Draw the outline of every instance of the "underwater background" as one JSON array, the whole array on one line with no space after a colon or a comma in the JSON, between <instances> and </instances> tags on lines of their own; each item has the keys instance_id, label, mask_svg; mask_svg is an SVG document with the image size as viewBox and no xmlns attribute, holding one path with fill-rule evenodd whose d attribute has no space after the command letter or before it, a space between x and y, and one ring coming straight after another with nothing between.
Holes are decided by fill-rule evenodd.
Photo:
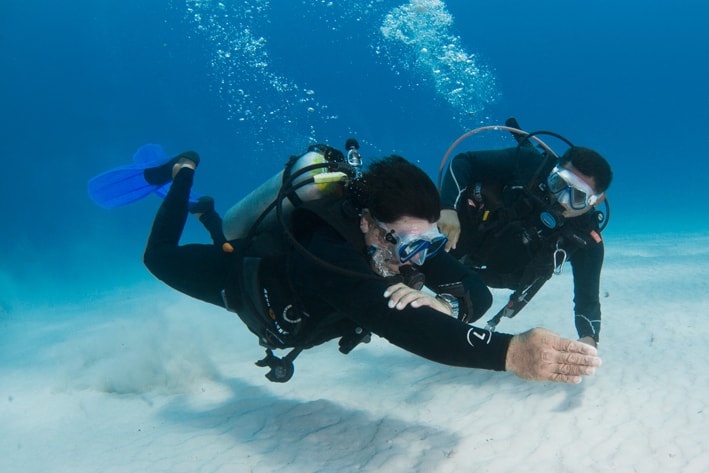
<instances>
[{"instance_id":1,"label":"underwater background","mask_svg":"<svg viewBox=\"0 0 709 473\"><path fill-rule=\"evenodd\" d=\"M604 237L610 247L618 237L643 238L649 234L707 233L709 118L707 3L694 0L678 2L628 1L564 2L557 0L491 2L418 0L344 1L85 1L62 2L3 0L0 18L0 142L3 168L0 178L4 198L0 251L0 306L4 315L28 305L92 299L99 294L153 279L142 267L142 250L159 199L152 196L120 209L100 209L86 195L86 181L98 173L129 162L139 145L159 142L170 155L193 148L203 156L194 190L214 196L221 213L281 168L290 154L298 154L315 141L342 148L347 137L357 137L364 160L396 153L416 162L435 179L443 154L461 134L479 126L500 124L514 115L526 131L551 130L578 144L596 149L610 161L615 177L608 194L613 211ZM466 139L455 151L513 145L512 139L501 132ZM184 241L207 241L208 237L198 225L188 226Z\"/></svg>"},{"instance_id":2,"label":"underwater background","mask_svg":"<svg viewBox=\"0 0 709 473\"><path fill-rule=\"evenodd\" d=\"M671 472L705 473L709 464L707 346L709 335L709 178L708 3L623 0L594 2L430 0L46 1L0 0L0 188L3 192L0 243L0 471L43 472L348 472L435 473L532 471L598 473ZM154 195L120 208L102 209L87 197L87 180L101 172L128 164L141 144L158 143L171 155L194 149L203 157L195 178L195 191L213 196L222 214L314 141L342 148L348 136L358 138L364 162L396 152L417 163L436 179L441 159L459 136L480 126L499 125L513 115L526 131L549 130L602 153L611 163L615 177L608 193L611 209L601 287L604 322L600 350L604 366L580 385L526 382L510 374L443 366L408 353L378 337L341 357L333 341L311 349L298 357L295 377L285 385L268 382L254 362L264 354L256 339L235 315L172 290L148 273L141 256L159 199ZM537 325L575 338L571 270L551 279L519 317L504 320L499 330L517 334ZM515 145L507 132L481 132L464 140L453 152ZM209 242L202 225L190 219L182 242ZM495 309L503 306L509 294L494 289ZM559 154L566 149L561 141L544 138Z\"/></svg>"}]
</instances>

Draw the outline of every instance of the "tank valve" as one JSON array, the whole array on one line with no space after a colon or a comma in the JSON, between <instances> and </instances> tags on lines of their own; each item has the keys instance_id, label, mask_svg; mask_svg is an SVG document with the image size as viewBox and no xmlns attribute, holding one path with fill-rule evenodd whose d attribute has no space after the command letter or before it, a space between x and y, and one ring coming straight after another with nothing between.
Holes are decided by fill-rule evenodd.
<instances>
[{"instance_id":1,"label":"tank valve","mask_svg":"<svg viewBox=\"0 0 709 473\"><path fill-rule=\"evenodd\" d=\"M349 165L354 168L355 172L355 178L360 177L361 173L362 161L361 156L359 153L359 144L355 138L348 138L345 144L345 148L347 151L347 160Z\"/></svg>"}]
</instances>

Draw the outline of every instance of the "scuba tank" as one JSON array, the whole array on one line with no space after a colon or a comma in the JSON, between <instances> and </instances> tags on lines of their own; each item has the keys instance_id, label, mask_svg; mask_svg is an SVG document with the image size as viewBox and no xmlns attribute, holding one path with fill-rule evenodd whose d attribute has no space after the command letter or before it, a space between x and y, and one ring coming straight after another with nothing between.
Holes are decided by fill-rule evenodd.
<instances>
[{"instance_id":1,"label":"scuba tank","mask_svg":"<svg viewBox=\"0 0 709 473\"><path fill-rule=\"evenodd\" d=\"M295 189L283 203L283 213L287 220L297 203L311 201L325 197L342 195L348 176L341 172L330 172L330 164L345 162L342 153L328 146L322 145L312 145L304 155L291 157L284 169L269 179L228 210L223 218L223 232L228 241L244 238L248 235L255 223L260 220L259 231L277 231L280 225L273 204L277 199L284 183L293 177L291 184Z\"/></svg>"}]
</instances>

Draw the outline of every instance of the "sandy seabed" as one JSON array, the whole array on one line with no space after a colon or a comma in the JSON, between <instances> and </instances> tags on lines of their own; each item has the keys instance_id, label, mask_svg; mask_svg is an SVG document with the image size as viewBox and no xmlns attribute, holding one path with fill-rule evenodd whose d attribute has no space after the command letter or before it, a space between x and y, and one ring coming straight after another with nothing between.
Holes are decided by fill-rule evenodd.
<instances>
[{"instance_id":1,"label":"sandy seabed","mask_svg":"<svg viewBox=\"0 0 709 473\"><path fill-rule=\"evenodd\" d=\"M73 305L0 312L0 472L333 472L607 472L709 472L709 435L707 430L709 310L709 236L609 237L602 281L603 327L600 351L604 364L595 376L578 385L527 382L508 374L441 366L402 351L378 337L344 357L333 342L302 353L296 361L296 376L286 384L271 384L254 362L264 354L254 338L234 315L175 293L156 281ZM538 325L574 338L570 267L560 276L554 277L517 318L501 322L499 330L516 333ZM494 311L504 302L505 291L498 291Z\"/></svg>"}]
</instances>

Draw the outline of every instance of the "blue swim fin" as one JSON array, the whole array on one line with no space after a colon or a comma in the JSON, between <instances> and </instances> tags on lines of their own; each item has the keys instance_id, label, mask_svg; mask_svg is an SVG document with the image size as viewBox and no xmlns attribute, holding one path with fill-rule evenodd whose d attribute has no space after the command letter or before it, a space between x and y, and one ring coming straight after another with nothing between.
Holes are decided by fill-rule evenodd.
<instances>
[{"instance_id":1,"label":"blue swim fin","mask_svg":"<svg viewBox=\"0 0 709 473\"><path fill-rule=\"evenodd\" d=\"M155 192L159 197L164 198L169 190L171 182L157 185L148 183L144 178L144 169L153 168L168 163L172 158L168 156L160 145L154 144L147 144L140 147L133 156L133 163L109 170L98 175L88 181L88 193L92 200L101 207L108 208L120 207L141 199ZM201 195L191 191L189 200L192 205L196 203Z\"/></svg>"}]
</instances>

